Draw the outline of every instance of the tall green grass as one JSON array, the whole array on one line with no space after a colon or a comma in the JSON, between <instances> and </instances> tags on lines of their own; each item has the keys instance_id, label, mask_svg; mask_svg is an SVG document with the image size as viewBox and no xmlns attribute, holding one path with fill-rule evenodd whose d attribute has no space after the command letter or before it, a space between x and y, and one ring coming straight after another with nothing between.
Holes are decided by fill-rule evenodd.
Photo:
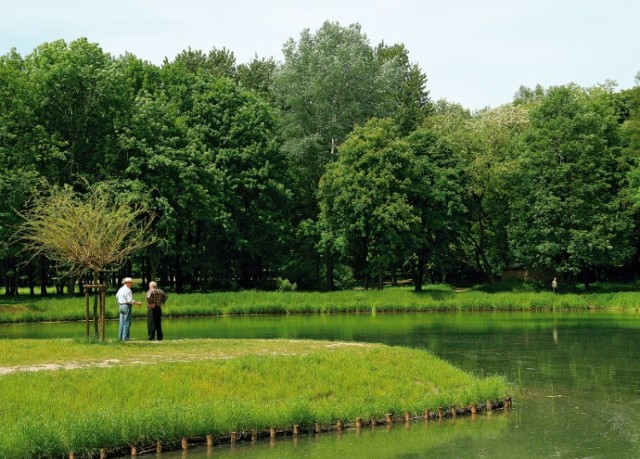
<instances>
[{"instance_id":1,"label":"tall green grass","mask_svg":"<svg viewBox=\"0 0 640 459\"><path fill-rule=\"evenodd\" d=\"M498 291L493 293L475 290L457 292L447 286L436 286L418 294L409 288L388 288L383 290L324 292L275 292L253 291L183 294L172 294L163 310L164 316L201 316L245 314L355 313L390 312L459 311L515 311L556 310L621 309L640 310L640 296L637 292L627 291L596 293L576 293L554 294L550 292L522 291ZM84 319L84 297L48 298L22 297L22 303L0 300L0 323L42 321L80 320ZM107 318L118 318L118 310L111 294L107 300ZM146 315L145 307L134 307L133 314L138 317ZM136 293L135 297L142 300L142 293Z\"/></svg>"},{"instance_id":2,"label":"tall green grass","mask_svg":"<svg viewBox=\"0 0 640 459\"><path fill-rule=\"evenodd\" d=\"M169 444L183 437L192 438L273 427L287 428L294 424L310 426L317 422L332 426L337 420L352 421L356 418L384 417L387 412L416 414L441 407L468 406L472 403L503 398L511 390L503 377L495 376L481 378L462 371L425 351L373 344L340 346L336 343L298 342L293 352L287 340L269 344L263 342L269 352L208 360L193 360L194 343L178 342L156 344L156 350L163 348L168 357L182 357L189 361L164 361L151 365L130 364L104 368L11 373L0 377L0 398L3 402L0 414L0 458L63 457L73 450L79 455L96 455L101 448L124 451L130 444L147 445L159 440ZM73 343L66 361L74 361L89 351L84 346L99 348L102 357L118 358L124 345L92 345ZM198 341L204 350L196 358L205 358L217 344ZM256 348L255 343L234 340L235 345ZM35 352L48 342L55 348L56 342L43 340L42 344L33 344ZM148 346L142 346L135 352L148 352ZM41 356L30 360L40 362Z\"/></svg>"}]
</instances>

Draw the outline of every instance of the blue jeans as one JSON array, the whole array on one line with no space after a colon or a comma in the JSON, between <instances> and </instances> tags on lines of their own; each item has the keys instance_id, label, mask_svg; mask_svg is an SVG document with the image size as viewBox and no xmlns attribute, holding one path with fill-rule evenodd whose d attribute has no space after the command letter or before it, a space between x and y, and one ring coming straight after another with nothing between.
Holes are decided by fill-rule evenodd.
<instances>
[{"instance_id":1,"label":"blue jeans","mask_svg":"<svg viewBox=\"0 0 640 459\"><path fill-rule=\"evenodd\" d=\"M130 339L131 314L132 306L129 304L119 304L119 323L118 340L126 341Z\"/></svg>"}]
</instances>

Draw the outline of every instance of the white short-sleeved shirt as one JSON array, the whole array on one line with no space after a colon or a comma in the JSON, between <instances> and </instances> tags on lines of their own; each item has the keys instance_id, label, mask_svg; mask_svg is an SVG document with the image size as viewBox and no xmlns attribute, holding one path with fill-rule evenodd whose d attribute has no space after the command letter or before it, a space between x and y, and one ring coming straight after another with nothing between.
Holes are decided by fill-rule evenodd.
<instances>
[{"instance_id":1,"label":"white short-sleeved shirt","mask_svg":"<svg viewBox=\"0 0 640 459\"><path fill-rule=\"evenodd\" d=\"M117 292L116 297L118 304L132 304L133 300L132 291L128 286L124 285Z\"/></svg>"}]
</instances>

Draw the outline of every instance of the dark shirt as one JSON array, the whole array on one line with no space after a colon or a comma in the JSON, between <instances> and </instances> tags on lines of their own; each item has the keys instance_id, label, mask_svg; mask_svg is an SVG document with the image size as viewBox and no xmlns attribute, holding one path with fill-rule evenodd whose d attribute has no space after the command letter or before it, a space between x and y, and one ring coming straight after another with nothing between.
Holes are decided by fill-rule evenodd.
<instances>
[{"instance_id":1,"label":"dark shirt","mask_svg":"<svg viewBox=\"0 0 640 459\"><path fill-rule=\"evenodd\" d=\"M152 289L147 292L147 301L148 307L153 308L160 306L164 304L167 298L167 294L161 289L155 288L157 289Z\"/></svg>"}]
</instances>

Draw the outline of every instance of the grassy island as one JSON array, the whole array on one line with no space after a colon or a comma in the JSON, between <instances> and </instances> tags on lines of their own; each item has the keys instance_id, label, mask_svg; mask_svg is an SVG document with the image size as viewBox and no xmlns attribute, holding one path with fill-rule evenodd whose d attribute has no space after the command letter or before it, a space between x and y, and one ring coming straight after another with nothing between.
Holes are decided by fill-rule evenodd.
<instances>
[{"instance_id":1,"label":"grassy island","mask_svg":"<svg viewBox=\"0 0 640 459\"><path fill-rule=\"evenodd\" d=\"M175 445L182 437L195 438L211 435L221 438L232 432L263 431L270 428L285 429L297 424L307 428L318 423L326 428L341 420L348 424L357 419L384 418L387 413L420 415L427 409L434 411L441 407L468 407L473 403L502 399L510 392L507 382L500 376L478 377L462 371L425 351L373 344L315 341L269 340L197 340L92 344L74 340L0 340L0 399L4 400L0 414L0 458L67 457L72 450L80 457L95 455L104 447L109 454L127 451L131 444L151 445L158 441Z\"/></svg>"}]
</instances>

